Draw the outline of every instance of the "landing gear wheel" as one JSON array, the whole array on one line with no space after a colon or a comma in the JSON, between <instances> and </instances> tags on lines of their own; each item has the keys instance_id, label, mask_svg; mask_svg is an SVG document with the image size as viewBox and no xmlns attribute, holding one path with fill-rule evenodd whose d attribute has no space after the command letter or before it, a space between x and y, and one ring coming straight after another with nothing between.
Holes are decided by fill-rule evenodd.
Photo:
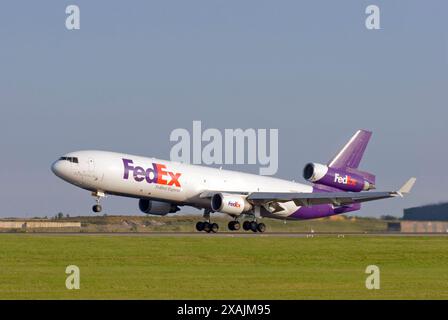
<instances>
[{"instance_id":1,"label":"landing gear wheel","mask_svg":"<svg viewBox=\"0 0 448 320\"><path fill-rule=\"evenodd\" d=\"M250 229L250 223L252 222L248 221L244 221L243 224L243 228L245 231L249 231Z\"/></svg>"},{"instance_id":2,"label":"landing gear wheel","mask_svg":"<svg viewBox=\"0 0 448 320\"><path fill-rule=\"evenodd\" d=\"M250 221L250 230L254 232L257 232L257 223L256 221L252 221L251 223Z\"/></svg>"},{"instance_id":3,"label":"landing gear wheel","mask_svg":"<svg viewBox=\"0 0 448 320\"><path fill-rule=\"evenodd\" d=\"M207 232L208 234L211 230L211 224L208 222L203 222L203 231Z\"/></svg>"},{"instance_id":4,"label":"landing gear wheel","mask_svg":"<svg viewBox=\"0 0 448 320\"><path fill-rule=\"evenodd\" d=\"M228 229L232 231L236 231L240 229L241 226L239 222L237 221L230 221L228 224Z\"/></svg>"},{"instance_id":5,"label":"landing gear wheel","mask_svg":"<svg viewBox=\"0 0 448 320\"><path fill-rule=\"evenodd\" d=\"M212 223L210 226L210 232L215 233L217 233L219 229L219 225L216 223Z\"/></svg>"},{"instance_id":6,"label":"landing gear wheel","mask_svg":"<svg viewBox=\"0 0 448 320\"><path fill-rule=\"evenodd\" d=\"M266 228L266 225L263 223L259 223L257 226L257 231L261 233L265 232Z\"/></svg>"},{"instance_id":7,"label":"landing gear wheel","mask_svg":"<svg viewBox=\"0 0 448 320\"><path fill-rule=\"evenodd\" d=\"M102 207L100 204L101 197L102 198L106 196L104 192L100 191L94 191L96 192L92 192L92 196L94 196L96 201L96 203L92 208L93 212L98 213L102 211Z\"/></svg>"},{"instance_id":8,"label":"landing gear wheel","mask_svg":"<svg viewBox=\"0 0 448 320\"><path fill-rule=\"evenodd\" d=\"M196 230L200 232L202 232L204 229L204 222L199 221L199 222L196 223Z\"/></svg>"}]
</instances>

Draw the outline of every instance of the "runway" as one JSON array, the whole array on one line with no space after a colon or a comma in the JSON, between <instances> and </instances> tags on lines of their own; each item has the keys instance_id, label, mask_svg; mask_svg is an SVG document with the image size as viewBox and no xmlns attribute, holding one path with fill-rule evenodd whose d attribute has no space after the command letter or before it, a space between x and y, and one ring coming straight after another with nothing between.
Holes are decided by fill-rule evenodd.
<instances>
[{"instance_id":1,"label":"runway","mask_svg":"<svg viewBox=\"0 0 448 320\"><path fill-rule=\"evenodd\" d=\"M352 237L448 237L448 233L388 233L384 232L382 233L342 232L338 233L334 232L311 233L273 232L258 233L246 232L220 232L216 233L194 232L96 232L92 233L84 232L26 232L22 233L12 232L1 232L0 235L5 234L13 234L21 236L106 236L144 237L211 237L234 238L251 238L258 237L262 238L266 237L295 238L335 237L337 238Z\"/></svg>"}]
</instances>

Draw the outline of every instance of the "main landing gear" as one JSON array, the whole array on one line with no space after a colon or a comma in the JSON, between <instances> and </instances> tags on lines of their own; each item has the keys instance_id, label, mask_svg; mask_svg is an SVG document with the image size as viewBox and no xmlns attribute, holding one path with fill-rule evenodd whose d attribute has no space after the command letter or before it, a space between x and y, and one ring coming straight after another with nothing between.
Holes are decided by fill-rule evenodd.
<instances>
[{"instance_id":1,"label":"main landing gear","mask_svg":"<svg viewBox=\"0 0 448 320\"><path fill-rule=\"evenodd\" d=\"M263 223L257 223L257 221L253 220L255 221L244 221L243 225L243 229L246 231L249 231L258 232L262 233L266 231L266 225Z\"/></svg>"},{"instance_id":2,"label":"main landing gear","mask_svg":"<svg viewBox=\"0 0 448 320\"><path fill-rule=\"evenodd\" d=\"M217 233L219 229L219 225L216 223L212 223L208 221L203 221L205 222L200 221L196 223L196 230L200 232L204 231L208 233Z\"/></svg>"},{"instance_id":3,"label":"main landing gear","mask_svg":"<svg viewBox=\"0 0 448 320\"><path fill-rule=\"evenodd\" d=\"M200 232L204 231L208 233L216 233L219 229L219 224L210 222L210 216L211 210L204 210L204 219L207 221L200 221L196 223L196 230ZM262 233L266 231L266 225L263 223L258 223L255 215L252 221L244 221L242 226L244 231L251 231L255 233L258 232ZM237 231L241 229L241 225L235 216L235 220L228 222L228 229L231 231Z\"/></svg>"},{"instance_id":4,"label":"main landing gear","mask_svg":"<svg viewBox=\"0 0 448 320\"><path fill-rule=\"evenodd\" d=\"M196 230L200 232L204 231L208 233L217 233L219 230L219 225L216 223L212 223L209 221L200 221L196 223ZM263 223L258 223L255 221L244 221L243 225L243 229L246 231L258 232L262 233L266 231L266 225ZM240 230L241 226L240 222L235 220L228 223L228 229L231 231L236 231Z\"/></svg>"},{"instance_id":5,"label":"main landing gear","mask_svg":"<svg viewBox=\"0 0 448 320\"><path fill-rule=\"evenodd\" d=\"M196 230L200 232L204 231L208 233L217 233L219 229L219 225L216 223L212 223L210 220L210 215L211 211L209 210L205 210L204 213L204 219L206 219L206 221L200 221L196 223Z\"/></svg>"},{"instance_id":6,"label":"main landing gear","mask_svg":"<svg viewBox=\"0 0 448 320\"><path fill-rule=\"evenodd\" d=\"M254 209L253 215L249 215L254 219L251 221L244 221L243 224L243 229L246 231L251 231L255 233L257 232L264 233L266 230L266 225L263 223L258 223L256 219L261 218L260 207L261 206L255 206Z\"/></svg>"},{"instance_id":7,"label":"main landing gear","mask_svg":"<svg viewBox=\"0 0 448 320\"><path fill-rule=\"evenodd\" d=\"M254 220L255 221L244 221L243 224L243 230L263 233L266 229L266 225L263 223L258 223ZM236 231L240 230L241 226L240 222L236 220L228 222L228 229L231 231Z\"/></svg>"}]
</instances>

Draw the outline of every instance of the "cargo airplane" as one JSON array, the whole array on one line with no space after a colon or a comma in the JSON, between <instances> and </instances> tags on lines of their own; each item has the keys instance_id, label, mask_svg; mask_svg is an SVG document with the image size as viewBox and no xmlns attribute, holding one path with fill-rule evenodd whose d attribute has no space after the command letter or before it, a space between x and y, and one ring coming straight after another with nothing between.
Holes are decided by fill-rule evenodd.
<instances>
[{"instance_id":1,"label":"cargo airplane","mask_svg":"<svg viewBox=\"0 0 448 320\"><path fill-rule=\"evenodd\" d=\"M157 159L104 151L79 151L66 154L53 163L52 170L58 177L76 186L91 191L96 200L93 211L101 212L100 199L108 195L115 195L139 199L139 209L145 214L160 215L177 212L181 206L190 206L204 210L204 221L199 221L196 225L196 230L215 233L220 227L210 220L210 213L217 212L228 214L232 219L228 224L228 229L234 231L241 229L240 221L247 217L242 226L245 231L264 232L267 226L259 220L263 217L282 219L313 219L355 211L360 209L362 202L400 196L409 193L416 179L411 177L398 191L375 192L369 190L375 189L375 175L357 169L371 136L371 132L359 129L328 164L308 163L303 170L303 178L312 183L312 186L276 178Z\"/></svg>"}]
</instances>

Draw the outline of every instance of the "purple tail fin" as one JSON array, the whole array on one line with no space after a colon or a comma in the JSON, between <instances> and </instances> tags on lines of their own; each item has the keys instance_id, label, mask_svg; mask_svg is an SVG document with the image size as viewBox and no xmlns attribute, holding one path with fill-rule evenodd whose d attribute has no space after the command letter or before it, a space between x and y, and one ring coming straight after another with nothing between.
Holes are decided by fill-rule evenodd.
<instances>
[{"instance_id":1,"label":"purple tail fin","mask_svg":"<svg viewBox=\"0 0 448 320\"><path fill-rule=\"evenodd\" d=\"M372 132L364 130L358 130L351 138L347 143L336 155L328 164L328 167L335 168L340 168L348 171L349 172L356 173L362 175L364 178L373 183L375 182L375 175L365 172L358 170L357 169L360 163L368 143L372 134Z\"/></svg>"},{"instance_id":2,"label":"purple tail fin","mask_svg":"<svg viewBox=\"0 0 448 320\"><path fill-rule=\"evenodd\" d=\"M372 133L372 132L364 130L358 130L347 143L336 155L328 164L329 167L336 168L348 168L357 169L359 165Z\"/></svg>"}]
</instances>

